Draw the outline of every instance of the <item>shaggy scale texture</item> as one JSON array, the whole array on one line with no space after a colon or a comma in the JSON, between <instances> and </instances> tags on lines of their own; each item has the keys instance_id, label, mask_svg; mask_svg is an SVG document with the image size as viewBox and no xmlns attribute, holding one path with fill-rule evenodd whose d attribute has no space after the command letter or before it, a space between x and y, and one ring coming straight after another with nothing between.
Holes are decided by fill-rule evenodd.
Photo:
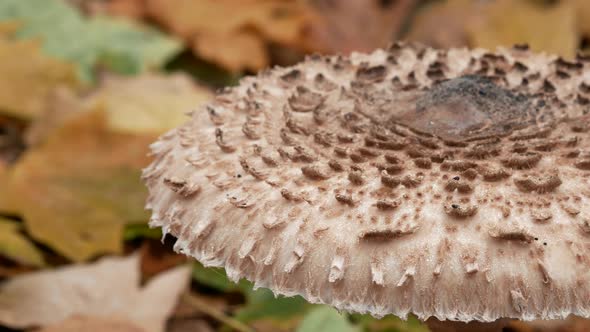
<instances>
[{"instance_id":1,"label":"shaggy scale texture","mask_svg":"<svg viewBox=\"0 0 590 332\"><path fill-rule=\"evenodd\" d=\"M193 112L191 121L161 137L153 146L154 163L143 172L150 191L148 206L154 212L150 223L177 237L176 249L209 266L223 266L234 281L243 277L284 296L301 295L310 302L326 303L347 311L404 317L411 312L424 320L432 316L442 320L490 322L503 317L523 319L560 319L572 314L590 317L590 118L587 114L590 102L590 59L581 58L571 62L553 56L530 53L524 45L492 52L462 49L436 50L414 45L397 44L386 50L349 56L311 57L294 67L273 69L243 80L239 86L221 92L205 108Z\"/></svg>"}]
</instances>

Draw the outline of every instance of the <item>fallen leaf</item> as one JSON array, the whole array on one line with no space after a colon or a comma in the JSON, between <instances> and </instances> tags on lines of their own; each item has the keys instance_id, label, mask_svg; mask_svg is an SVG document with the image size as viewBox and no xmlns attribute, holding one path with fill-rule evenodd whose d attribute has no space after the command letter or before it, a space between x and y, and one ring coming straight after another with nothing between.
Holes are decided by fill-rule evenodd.
<instances>
[{"instance_id":1,"label":"fallen leaf","mask_svg":"<svg viewBox=\"0 0 590 332\"><path fill-rule=\"evenodd\" d=\"M175 319L168 323L167 332L213 332L215 331L212 326L202 319L185 319L181 320L179 319Z\"/></svg>"},{"instance_id":2,"label":"fallen leaf","mask_svg":"<svg viewBox=\"0 0 590 332\"><path fill-rule=\"evenodd\" d=\"M0 116L0 163L1 167L5 167L15 161L25 148L24 139L23 140L24 122Z\"/></svg>"},{"instance_id":3,"label":"fallen leaf","mask_svg":"<svg viewBox=\"0 0 590 332\"><path fill-rule=\"evenodd\" d=\"M212 95L211 90L193 83L188 75L179 73L168 75L148 73L133 77L126 77L114 75L105 75L98 86L84 97L78 96L65 89L58 89L49 98L45 112L34 121L27 131L26 135L27 141L30 145L36 145L44 141L51 132L62 125L67 119L81 112L90 112L98 108L106 110L107 116L107 126L114 131L126 133L150 134L160 134L181 124L189 119L186 113L197 108L209 99Z\"/></svg>"},{"instance_id":4,"label":"fallen leaf","mask_svg":"<svg viewBox=\"0 0 590 332\"><path fill-rule=\"evenodd\" d=\"M162 233L160 229L156 228L151 228L146 224L129 224L125 226L124 235L124 241L130 241L138 239L162 239Z\"/></svg>"},{"instance_id":5,"label":"fallen leaf","mask_svg":"<svg viewBox=\"0 0 590 332\"><path fill-rule=\"evenodd\" d=\"M141 19L145 14L145 0L64 0L69 4L79 9L80 11L89 16L100 15L109 15L126 17L134 19Z\"/></svg>"},{"instance_id":6,"label":"fallen leaf","mask_svg":"<svg viewBox=\"0 0 590 332\"><path fill-rule=\"evenodd\" d=\"M281 296L277 297L268 289L261 288L254 290L252 283L245 280L241 280L236 284L228 279L224 270L220 268L204 268L200 263L196 262L193 268L193 279L202 284L222 292L234 292L238 291L242 293L246 299L246 303L234 312L236 320L250 324L256 324L256 322L264 321L265 326L272 326L276 329L293 329L296 324L301 317L314 306L298 296L292 297L285 297Z\"/></svg>"},{"instance_id":7,"label":"fallen leaf","mask_svg":"<svg viewBox=\"0 0 590 332\"><path fill-rule=\"evenodd\" d=\"M30 146L35 146L43 143L48 136L56 129L63 125L68 119L82 111L83 105L83 101L76 92L66 88L58 87L52 91L46 99L44 111L33 119L30 123L24 135L26 143Z\"/></svg>"},{"instance_id":8,"label":"fallen leaf","mask_svg":"<svg viewBox=\"0 0 590 332\"><path fill-rule=\"evenodd\" d=\"M410 29L405 36L406 40L419 42L433 47L442 48L446 48L467 46L469 42L469 36L466 30L467 22L478 19L481 14L481 3L470 0L448 0L444 1L429 2L420 8L412 22Z\"/></svg>"},{"instance_id":9,"label":"fallen leaf","mask_svg":"<svg viewBox=\"0 0 590 332\"><path fill-rule=\"evenodd\" d=\"M0 286L0 324L14 328L42 327L59 323L74 315L81 315L128 321L148 332L164 332L164 325L180 295L187 287L190 271L187 267L179 267L160 274L149 281L144 287L140 288L139 256L133 255L125 258L111 257L104 258L93 264L69 266L51 271L43 271L15 277Z\"/></svg>"},{"instance_id":10,"label":"fallen leaf","mask_svg":"<svg viewBox=\"0 0 590 332\"><path fill-rule=\"evenodd\" d=\"M542 51L563 56L569 58L574 58L578 44L578 35L576 27L576 14L575 9L571 2L562 1L550 6L543 6L525 1L499 0L485 4L485 19L471 21L467 29L472 46L493 49L499 46L510 46L520 43L528 43L533 51ZM547 24L550 22L559 22L559 24Z\"/></svg>"},{"instance_id":11,"label":"fallen leaf","mask_svg":"<svg viewBox=\"0 0 590 332\"><path fill-rule=\"evenodd\" d=\"M590 1L584 0L567 0L569 1L573 1L574 5L576 9L576 15L577 19L576 21L578 30L583 37L590 38Z\"/></svg>"},{"instance_id":12,"label":"fallen leaf","mask_svg":"<svg viewBox=\"0 0 590 332\"><path fill-rule=\"evenodd\" d=\"M567 318L562 320L548 320L544 321L540 320L526 322L520 321L512 321L509 325L509 329L515 332L540 332L538 331L547 332L585 332L590 330L590 320L571 315Z\"/></svg>"},{"instance_id":13,"label":"fallen leaf","mask_svg":"<svg viewBox=\"0 0 590 332\"><path fill-rule=\"evenodd\" d=\"M124 320L108 318L74 315L59 323L38 330L37 332L78 332L82 331L97 332L145 332L145 330L140 328L133 324Z\"/></svg>"},{"instance_id":14,"label":"fallen leaf","mask_svg":"<svg viewBox=\"0 0 590 332\"><path fill-rule=\"evenodd\" d=\"M414 0L382 1L334 0L310 0L320 18L314 21L311 30L309 37L314 48L329 53L347 53L353 51L371 51L379 47L385 47L399 36L400 30L418 1Z\"/></svg>"},{"instance_id":15,"label":"fallen leaf","mask_svg":"<svg viewBox=\"0 0 590 332\"><path fill-rule=\"evenodd\" d=\"M305 317L296 331L299 332L359 332L362 330L358 327L354 326L348 321L346 317L342 315L332 308L327 306L320 306L308 313Z\"/></svg>"},{"instance_id":16,"label":"fallen leaf","mask_svg":"<svg viewBox=\"0 0 590 332\"><path fill-rule=\"evenodd\" d=\"M236 312L235 318L244 322L253 322L263 320L274 325L278 328L292 328L299 318L315 306L306 301L300 296L289 297L279 296L275 296L269 289L261 288L254 290L250 287L242 289L246 297L246 304Z\"/></svg>"},{"instance_id":17,"label":"fallen leaf","mask_svg":"<svg viewBox=\"0 0 590 332\"><path fill-rule=\"evenodd\" d=\"M17 263L24 265L36 267L41 267L45 265L43 257L41 253L22 232L23 228L21 224L14 221L12 221L0 217L0 255L8 258Z\"/></svg>"},{"instance_id":18,"label":"fallen leaf","mask_svg":"<svg viewBox=\"0 0 590 332\"><path fill-rule=\"evenodd\" d=\"M106 76L101 83L100 87L89 97L84 101L86 109L93 109L98 106L103 108L108 114L108 127L119 132L160 134L185 122L190 118L186 114L202 105L213 95L210 90L194 84L188 76L180 73L171 75L146 74L136 77Z\"/></svg>"},{"instance_id":19,"label":"fallen leaf","mask_svg":"<svg viewBox=\"0 0 590 332\"><path fill-rule=\"evenodd\" d=\"M247 31L240 31L227 34L209 33L196 36L193 43L193 50L201 57L215 62L230 71L234 72L238 72L243 69L248 69L254 71L267 66L270 62L265 43L257 34Z\"/></svg>"},{"instance_id":20,"label":"fallen leaf","mask_svg":"<svg viewBox=\"0 0 590 332\"><path fill-rule=\"evenodd\" d=\"M65 86L74 88L78 85L75 73L75 69L72 65L50 57L42 53L38 41L31 40L21 41L11 39L12 32L16 27L4 24L0 28L0 77L0 113L18 118L29 120L41 114L44 110L46 99L56 86ZM0 5L0 12L2 12L2 5Z\"/></svg>"},{"instance_id":21,"label":"fallen leaf","mask_svg":"<svg viewBox=\"0 0 590 332\"><path fill-rule=\"evenodd\" d=\"M363 326L363 331L380 332L388 332L392 331L407 332L426 332L430 331L426 325L418 320L415 316L411 315L405 320L403 320L393 315L389 315L379 319L377 319L367 314L351 314L350 317L352 321L359 325Z\"/></svg>"},{"instance_id":22,"label":"fallen leaf","mask_svg":"<svg viewBox=\"0 0 590 332\"><path fill-rule=\"evenodd\" d=\"M154 139L155 135L140 135L115 132L107 127L107 114L99 110L78 114L52 133L43 144L28 150L10 172L5 197L7 205L23 217L28 232L35 239L49 246L69 259L76 261L85 260L103 253L119 253L122 248L123 228L126 223L144 223L150 215L143 209L147 191L140 180L141 168L148 164L148 146Z\"/></svg>"},{"instance_id":23,"label":"fallen leaf","mask_svg":"<svg viewBox=\"0 0 590 332\"><path fill-rule=\"evenodd\" d=\"M164 35L153 29L125 20L99 16L88 18L84 17L73 7L63 1L53 0L3 0L0 4L0 20L13 20L22 23L22 27L17 31L17 38L40 38L43 42L43 49L46 53L71 62L77 64L79 73L82 78L90 80L94 77L93 73L98 64L120 73L137 73L150 68L160 67L171 57L179 52L181 48L179 42Z\"/></svg>"},{"instance_id":24,"label":"fallen leaf","mask_svg":"<svg viewBox=\"0 0 590 332\"><path fill-rule=\"evenodd\" d=\"M147 0L147 9L149 16L167 27L174 33L182 37L201 57L234 71L249 69L255 71L269 65L267 56L256 59L250 58L266 52L266 44L270 42L296 48L304 48L304 30L312 19L311 10L301 1L267 0L202 0L198 1L176 0ZM210 46L218 47L218 50L212 50ZM224 50L233 51L227 54Z\"/></svg>"},{"instance_id":25,"label":"fallen leaf","mask_svg":"<svg viewBox=\"0 0 590 332\"><path fill-rule=\"evenodd\" d=\"M187 262L187 257L176 253L172 249L172 244L167 243L164 245L158 240L150 240L148 239L143 241L140 249L141 261L141 266L142 276L150 277L160 273L171 268Z\"/></svg>"},{"instance_id":26,"label":"fallen leaf","mask_svg":"<svg viewBox=\"0 0 590 332\"><path fill-rule=\"evenodd\" d=\"M111 15L128 17L132 18L137 19L141 18L146 15L145 0L112 0L107 2L106 7L106 11Z\"/></svg>"}]
</instances>

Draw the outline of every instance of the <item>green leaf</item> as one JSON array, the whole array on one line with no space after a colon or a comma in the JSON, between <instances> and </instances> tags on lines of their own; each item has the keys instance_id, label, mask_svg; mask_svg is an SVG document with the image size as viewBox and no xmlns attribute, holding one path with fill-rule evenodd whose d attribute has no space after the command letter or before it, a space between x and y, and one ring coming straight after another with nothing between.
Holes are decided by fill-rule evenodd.
<instances>
[{"instance_id":1,"label":"green leaf","mask_svg":"<svg viewBox=\"0 0 590 332\"><path fill-rule=\"evenodd\" d=\"M22 227L20 223L1 218L0 219L0 256L3 256L21 264L37 267L41 267L45 265L43 257L40 251L21 233Z\"/></svg>"},{"instance_id":2,"label":"green leaf","mask_svg":"<svg viewBox=\"0 0 590 332\"><path fill-rule=\"evenodd\" d=\"M246 291L247 305L236 312L236 319L245 322L249 322L264 319L270 319L283 321L303 315L307 311L313 306L299 296L291 297L285 297L281 296L277 297L268 289L261 288L254 290L250 288Z\"/></svg>"},{"instance_id":3,"label":"green leaf","mask_svg":"<svg viewBox=\"0 0 590 332\"><path fill-rule=\"evenodd\" d=\"M337 312L336 310L327 306L320 306L307 314L296 331L299 332L360 332L360 328L351 324L346 317Z\"/></svg>"},{"instance_id":4,"label":"green leaf","mask_svg":"<svg viewBox=\"0 0 590 332\"><path fill-rule=\"evenodd\" d=\"M229 280L225 272L222 268L205 268L199 263L195 263L193 270L193 279L201 284L222 292L241 292L247 300L244 306L237 310L235 314L235 318L243 322L252 322L262 320L272 321L279 324L289 324L289 320L298 318L306 313L309 309L315 306L310 304L301 297L277 297L268 289L261 288L254 290L252 283L242 279L237 284Z\"/></svg>"},{"instance_id":5,"label":"green leaf","mask_svg":"<svg viewBox=\"0 0 590 332\"><path fill-rule=\"evenodd\" d=\"M123 236L125 241L129 241L142 238L153 239L159 239L163 236L160 228L150 228L147 224L143 223L139 223L137 224L129 224L125 226L124 232Z\"/></svg>"},{"instance_id":6,"label":"green leaf","mask_svg":"<svg viewBox=\"0 0 590 332\"><path fill-rule=\"evenodd\" d=\"M235 291L239 289L239 286L235 283L229 280L223 268L206 268L201 264L196 261L193 267L192 275L193 279L201 284L216 290L223 292Z\"/></svg>"},{"instance_id":7,"label":"green leaf","mask_svg":"<svg viewBox=\"0 0 590 332\"><path fill-rule=\"evenodd\" d=\"M85 18L74 8L68 5L64 1L52 0L1 0L0 5L0 21L18 21L22 24L16 35L17 38L38 38L42 40L44 52L59 58L64 59L77 64L80 76L84 79L91 81L95 68L99 65L123 74L134 74L149 68L161 67L168 60L179 52L181 48L180 42L157 31L126 20L106 17Z\"/></svg>"},{"instance_id":8,"label":"green leaf","mask_svg":"<svg viewBox=\"0 0 590 332\"><path fill-rule=\"evenodd\" d=\"M386 316L380 319L375 318L368 314L352 314L348 317L355 323L363 326L364 330L374 332L428 332L429 330L427 326L419 321L416 317L410 315L407 320L403 320L395 316L391 315Z\"/></svg>"}]
</instances>

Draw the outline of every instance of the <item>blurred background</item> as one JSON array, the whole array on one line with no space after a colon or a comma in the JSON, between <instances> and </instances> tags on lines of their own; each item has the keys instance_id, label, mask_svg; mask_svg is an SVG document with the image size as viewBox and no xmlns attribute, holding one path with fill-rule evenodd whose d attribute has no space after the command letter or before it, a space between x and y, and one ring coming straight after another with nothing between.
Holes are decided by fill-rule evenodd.
<instances>
[{"instance_id":1,"label":"blurred background","mask_svg":"<svg viewBox=\"0 0 590 332\"><path fill-rule=\"evenodd\" d=\"M404 321L394 317L375 319L365 315L341 314L328 307L308 304L300 298L275 298L269 290L253 290L249 282L231 283L222 269L208 269L172 251L173 240L146 226L149 214L143 209L146 191L139 178L141 169L149 163L148 145L160 135L187 120L185 114L207 101L217 89L237 84L240 78L271 66L292 64L312 53L331 54L373 50L399 40L415 41L436 47L480 47L494 50L497 46L527 43L536 51L557 54L569 59L590 50L590 0L581 0L209 0L0 0L0 331L111 331L128 332L295 331L300 332L339 331L429 331L414 318ZM509 331L590 331L590 322L574 317L562 322L513 323Z\"/></svg>"}]
</instances>

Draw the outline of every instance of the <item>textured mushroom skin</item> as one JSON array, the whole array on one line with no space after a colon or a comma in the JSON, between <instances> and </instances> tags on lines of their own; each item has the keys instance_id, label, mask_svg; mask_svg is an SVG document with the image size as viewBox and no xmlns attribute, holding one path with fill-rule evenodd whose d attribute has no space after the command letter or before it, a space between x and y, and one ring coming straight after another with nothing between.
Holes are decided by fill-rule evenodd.
<instances>
[{"instance_id":1,"label":"textured mushroom skin","mask_svg":"<svg viewBox=\"0 0 590 332\"><path fill-rule=\"evenodd\" d=\"M175 248L209 266L223 266L234 281L244 277L279 294L301 295L311 302L326 303L347 311L405 317L409 312L425 319L492 322L500 318L537 319L560 319L572 314L590 317L590 138L589 129L590 80L586 58L571 62L519 48L501 49L496 53L464 49L436 50L413 45L394 45L391 49L342 57L311 57L295 67L271 69L219 94L206 108L193 112L191 121L161 137L152 147L154 162L142 174L150 190L148 206L154 212L150 224L178 238Z\"/></svg>"}]
</instances>

